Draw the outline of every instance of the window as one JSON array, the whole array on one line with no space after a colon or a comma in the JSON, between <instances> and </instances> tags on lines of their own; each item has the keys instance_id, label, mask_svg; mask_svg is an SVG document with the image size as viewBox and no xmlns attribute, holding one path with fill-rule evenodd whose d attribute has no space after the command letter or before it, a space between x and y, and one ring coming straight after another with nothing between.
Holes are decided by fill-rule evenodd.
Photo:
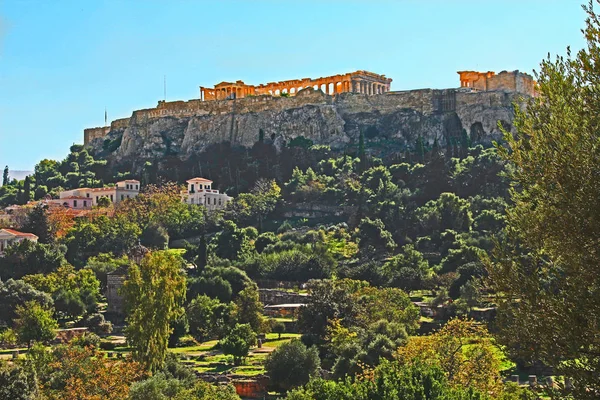
<instances>
[{"instance_id":1,"label":"window","mask_svg":"<svg viewBox=\"0 0 600 400\"><path fill-rule=\"evenodd\" d=\"M111 194L110 197L111 202L114 201L113 196L113 194Z\"/></svg>"},{"instance_id":2,"label":"window","mask_svg":"<svg viewBox=\"0 0 600 400\"><path fill-rule=\"evenodd\" d=\"M221 198L219 198L218 204L221 205Z\"/></svg>"},{"instance_id":3,"label":"window","mask_svg":"<svg viewBox=\"0 0 600 400\"><path fill-rule=\"evenodd\" d=\"M83 203L83 207L87 207L87 201L84 200Z\"/></svg>"},{"instance_id":4,"label":"window","mask_svg":"<svg viewBox=\"0 0 600 400\"><path fill-rule=\"evenodd\" d=\"M128 200L130 197L130 195L127 195Z\"/></svg>"},{"instance_id":5,"label":"window","mask_svg":"<svg viewBox=\"0 0 600 400\"><path fill-rule=\"evenodd\" d=\"M137 190L138 190L138 186L136 183L135 188Z\"/></svg>"},{"instance_id":6,"label":"window","mask_svg":"<svg viewBox=\"0 0 600 400\"><path fill-rule=\"evenodd\" d=\"M86 193L86 197L89 198L90 196L90 194L88 193Z\"/></svg>"},{"instance_id":7,"label":"window","mask_svg":"<svg viewBox=\"0 0 600 400\"><path fill-rule=\"evenodd\" d=\"M195 193L195 186L196 185L192 184L190 186L190 193Z\"/></svg>"},{"instance_id":8,"label":"window","mask_svg":"<svg viewBox=\"0 0 600 400\"><path fill-rule=\"evenodd\" d=\"M97 203L98 200L98 196L95 197Z\"/></svg>"},{"instance_id":9,"label":"window","mask_svg":"<svg viewBox=\"0 0 600 400\"><path fill-rule=\"evenodd\" d=\"M194 204L194 198L190 198L190 203L193 204Z\"/></svg>"},{"instance_id":10,"label":"window","mask_svg":"<svg viewBox=\"0 0 600 400\"><path fill-rule=\"evenodd\" d=\"M124 200L124 196L122 193L121 197L121 201Z\"/></svg>"},{"instance_id":11,"label":"window","mask_svg":"<svg viewBox=\"0 0 600 400\"><path fill-rule=\"evenodd\" d=\"M77 206L77 200L74 200L73 203L73 207L76 208Z\"/></svg>"}]
</instances>

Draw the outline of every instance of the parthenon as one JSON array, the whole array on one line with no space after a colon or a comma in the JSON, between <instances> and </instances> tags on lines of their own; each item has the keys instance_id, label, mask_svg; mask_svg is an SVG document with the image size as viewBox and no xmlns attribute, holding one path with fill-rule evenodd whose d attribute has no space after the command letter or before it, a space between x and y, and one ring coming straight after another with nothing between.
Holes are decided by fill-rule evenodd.
<instances>
[{"instance_id":1,"label":"parthenon","mask_svg":"<svg viewBox=\"0 0 600 400\"><path fill-rule=\"evenodd\" d=\"M304 88L311 87L317 90L321 90L325 93L331 95L344 92L362 93L370 95L377 94L381 94L390 91L390 86L392 79L385 76L366 71L360 70L355 72L319 78L315 79L307 78L277 82L273 82L257 85L249 85L240 80L233 82L222 82L216 85L212 88L200 87L200 99L204 101L221 100L248 97L246 96L269 95L294 95Z\"/></svg>"}]
</instances>

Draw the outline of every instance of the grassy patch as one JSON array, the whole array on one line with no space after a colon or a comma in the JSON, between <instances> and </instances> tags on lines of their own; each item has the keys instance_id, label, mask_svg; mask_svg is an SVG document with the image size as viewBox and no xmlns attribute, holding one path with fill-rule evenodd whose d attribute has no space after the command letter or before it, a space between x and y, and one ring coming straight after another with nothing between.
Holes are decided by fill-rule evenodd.
<instances>
[{"instance_id":1,"label":"grassy patch","mask_svg":"<svg viewBox=\"0 0 600 400\"><path fill-rule=\"evenodd\" d=\"M281 339L286 339L290 340L293 338L300 338L301 334L293 333L282 333L281 335ZM279 334L277 333L267 333L266 336L267 341L274 340L279 340Z\"/></svg>"},{"instance_id":2,"label":"grassy patch","mask_svg":"<svg viewBox=\"0 0 600 400\"><path fill-rule=\"evenodd\" d=\"M19 353L25 353L29 350L26 348L16 348L12 349L4 349L0 350L0 355L8 354L12 354L15 351L19 351Z\"/></svg>"},{"instance_id":3,"label":"grassy patch","mask_svg":"<svg viewBox=\"0 0 600 400\"><path fill-rule=\"evenodd\" d=\"M169 351L178 354L183 354L196 352L209 351L213 349L218 342L216 339L211 341L205 342L199 345L194 346L182 347L173 348L169 348Z\"/></svg>"}]
</instances>

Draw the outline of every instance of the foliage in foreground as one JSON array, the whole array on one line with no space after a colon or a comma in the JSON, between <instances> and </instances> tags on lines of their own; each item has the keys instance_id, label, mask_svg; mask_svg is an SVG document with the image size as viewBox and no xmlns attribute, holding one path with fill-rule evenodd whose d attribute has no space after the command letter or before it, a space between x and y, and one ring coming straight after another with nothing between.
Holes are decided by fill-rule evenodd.
<instances>
[{"instance_id":1,"label":"foliage in foreground","mask_svg":"<svg viewBox=\"0 0 600 400\"><path fill-rule=\"evenodd\" d=\"M600 365L600 277L598 273L600 240L600 142L598 135L600 100L600 19L593 9L594 2L590 1L586 9L588 17L584 35L588 45L573 57L569 49L566 57L544 60L537 78L540 97L530 101L526 111L517 110L515 125L518 132L516 136L505 134L509 149L501 149L502 156L514 165L511 176L516 186L511 195L514 205L506 214L508 240L500 244L492 262L488 263L490 277L494 290L501 295L498 322L502 341L525 361L539 360L556 368L557 373L573 378L575 390L573 394L577 399L596 398L600 392L598 376Z\"/></svg>"},{"instance_id":2,"label":"foliage in foreground","mask_svg":"<svg viewBox=\"0 0 600 400\"><path fill-rule=\"evenodd\" d=\"M480 392L473 388L454 387L450 385L444 373L439 367L417 363L410 365L403 365L397 362L385 361L375 369L366 371L354 381L348 379L339 382L320 379L313 380L303 388L291 391L287 396L286 400L370 400L374 399L387 400L401 399L406 400L492 400L490 396ZM494 399L511 400L529 400L534 398L525 391L513 388Z\"/></svg>"},{"instance_id":3,"label":"foliage in foreground","mask_svg":"<svg viewBox=\"0 0 600 400\"><path fill-rule=\"evenodd\" d=\"M184 276L181 270L183 266L183 261L180 256L167 251L159 251L148 254L139 265L130 266L128 279L124 283L123 290L128 308L128 313L126 333L128 343L133 347L132 353L133 358L149 370L156 370L162 366L166 353L169 337L171 333L170 322L183 313L182 305L185 298L186 285Z\"/></svg>"}]
</instances>

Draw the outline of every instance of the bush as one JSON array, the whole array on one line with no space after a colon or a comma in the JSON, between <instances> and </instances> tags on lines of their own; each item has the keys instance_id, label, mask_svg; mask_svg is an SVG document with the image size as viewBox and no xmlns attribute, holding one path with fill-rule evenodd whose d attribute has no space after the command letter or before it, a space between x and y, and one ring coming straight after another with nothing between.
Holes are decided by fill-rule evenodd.
<instances>
[{"instance_id":1,"label":"bush","mask_svg":"<svg viewBox=\"0 0 600 400\"><path fill-rule=\"evenodd\" d=\"M317 348L313 347L307 348L300 340L292 340L291 342L283 344L266 358L265 367L269 376L281 389L286 390L306 384L310 379L316 375L320 366L320 361Z\"/></svg>"},{"instance_id":2,"label":"bush","mask_svg":"<svg viewBox=\"0 0 600 400\"><path fill-rule=\"evenodd\" d=\"M100 345L99 343L99 348L103 350L114 350L117 346L118 345L114 342L105 340L101 340Z\"/></svg>"},{"instance_id":3,"label":"bush","mask_svg":"<svg viewBox=\"0 0 600 400\"><path fill-rule=\"evenodd\" d=\"M191 335L186 335L179 338L175 345L175 347L185 347L196 346L200 344L199 342L194 339Z\"/></svg>"},{"instance_id":4,"label":"bush","mask_svg":"<svg viewBox=\"0 0 600 400\"><path fill-rule=\"evenodd\" d=\"M140 238L141 242L143 245L153 249L163 250L168 248L169 239L169 235L167 231L163 226L156 224L150 224L144 229Z\"/></svg>"},{"instance_id":5,"label":"bush","mask_svg":"<svg viewBox=\"0 0 600 400\"><path fill-rule=\"evenodd\" d=\"M103 315L99 313L89 314L83 321L83 326L88 328L92 332L98 335L104 336L110 334L112 331L112 324L110 321L106 321Z\"/></svg>"},{"instance_id":6,"label":"bush","mask_svg":"<svg viewBox=\"0 0 600 400\"><path fill-rule=\"evenodd\" d=\"M281 338L281 334L285 332L286 331L286 327L284 323L280 321L272 320L271 321L271 331L275 333L278 333L278 338Z\"/></svg>"},{"instance_id":7,"label":"bush","mask_svg":"<svg viewBox=\"0 0 600 400\"><path fill-rule=\"evenodd\" d=\"M11 348L17 345L17 338L16 334L13 329L8 328L1 332L0 333L0 347L3 348Z\"/></svg>"},{"instance_id":8,"label":"bush","mask_svg":"<svg viewBox=\"0 0 600 400\"><path fill-rule=\"evenodd\" d=\"M101 343L100 337L94 333L89 332L77 337L73 338L70 343L73 345L81 347L90 347L99 348Z\"/></svg>"},{"instance_id":9,"label":"bush","mask_svg":"<svg viewBox=\"0 0 600 400\"><path fill-rule=\"evenodd\" d=\"M292 225L286 220L281 224L277 230L277 232L278 234L282 234L291 230L292 230Z\"/></svg>"},{"instance_id":10,"label":"bush","mask_svg":"<svg viewBox=\"0 0 600 400\"><path fill-rule=\"evenodd\" d=\"M233 356L235 365L239 365L241 362L248 354L250 347L256 345L256 335L249 324L236 324L235 326L227 336L219 342L224 354L229 354Z\"/></svg>"}]
</instances>

